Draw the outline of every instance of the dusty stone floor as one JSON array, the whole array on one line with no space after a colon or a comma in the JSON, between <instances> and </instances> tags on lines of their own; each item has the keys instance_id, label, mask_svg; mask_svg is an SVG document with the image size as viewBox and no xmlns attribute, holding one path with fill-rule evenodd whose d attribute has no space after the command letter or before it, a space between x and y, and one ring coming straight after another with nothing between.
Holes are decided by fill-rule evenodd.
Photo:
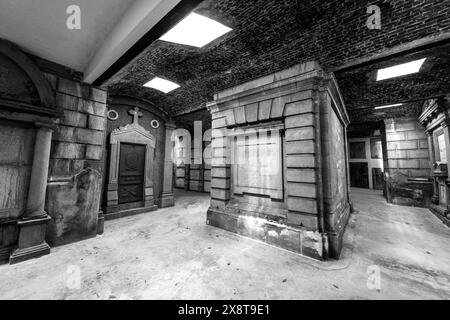
<instances>
[{"instance_id":1,"label":"dusty stone floor","mask_svg":"<svg viewBox=\"0 0 450 320\"><path fill-rule=\"evenodd\" d=\"M205 214L208 204L208 195L178 194L176 207L138 216L107 222L104 235L97 238L53 249L51 255L13 266L7 265L0 266L0 298L5 299L450 299L450 231L439 220L426 210L388 205L380 194L362 190L353 190L353 197L358 213L353 216L346 235L346 243L342 261L319 263L300 256L217 229L205 225ZM381 291L369 290L367 286L367 269L371 266L378 266L381 271Z\"/></svg>"}]
</instances>

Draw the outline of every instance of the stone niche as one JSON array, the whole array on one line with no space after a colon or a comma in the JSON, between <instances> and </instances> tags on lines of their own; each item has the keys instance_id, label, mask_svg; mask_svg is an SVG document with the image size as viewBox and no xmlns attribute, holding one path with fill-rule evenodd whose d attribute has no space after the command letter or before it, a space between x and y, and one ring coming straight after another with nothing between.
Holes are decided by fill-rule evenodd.
<instances>
[{"instance_id":1,"label":"stone niche","mask_svg":"<svg viewBox=\"0 0 450 320\"><path fill-rule=\"evenodd\" d=\"M314 61L295 66L289 69L218 93L208 107L212 115L212 142L211 205L207 214L208 224L320 260L339 257L342 249L342 239L350 214L350 210L346 128L349 121L334 75L325 73Z\"/></svg>"},{"instance_id":2,"label":"stone niche","mask_svg":"<svg viewBox=\"0 0 450 320\"><path fill-rule=\"evenodd\" d=\"M160 207L172 206L174 201L172 186L173 169L169 152L166 157L166 143L169 143L169 151L171 144L171 133L175 128L171 123L169 116L150 102L125 96L113 96L109 98L108 114L107 145L106 150L107 160L107 172L105 188L105 199L104 203L106 219L111 219L153 211ZM166 170L166 161L167 167L171 170Z\"/></svg>"}]
</instances>

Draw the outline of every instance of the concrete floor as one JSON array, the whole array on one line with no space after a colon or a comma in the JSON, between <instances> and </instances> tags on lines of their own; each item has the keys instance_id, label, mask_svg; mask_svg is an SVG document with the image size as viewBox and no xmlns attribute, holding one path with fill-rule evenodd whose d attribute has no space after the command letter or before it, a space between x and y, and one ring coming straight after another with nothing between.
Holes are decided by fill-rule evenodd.
<instances>
[{"instance_id":1,"label":"concrete floor","mask_svg":"<svg viewBox=\"0 0 450 320\"><path fill-rule=\"evenodd\" d=\"M87 241L52 249L51 255L13 266L7 265L0 266L0 298L5 299L365 299L450 299L450 230L425 209L388 206L380 194L362 190L353 190L353 197L358 214L354 215L346 234L346 242L342 261L321 263L205 225L205 215L208 205L208 195L178 194L176 207L105 223L105 235ZM381 271L381 291L369 290L367 269L371 266L378 266Z\"/></svg>"}]
</instances>

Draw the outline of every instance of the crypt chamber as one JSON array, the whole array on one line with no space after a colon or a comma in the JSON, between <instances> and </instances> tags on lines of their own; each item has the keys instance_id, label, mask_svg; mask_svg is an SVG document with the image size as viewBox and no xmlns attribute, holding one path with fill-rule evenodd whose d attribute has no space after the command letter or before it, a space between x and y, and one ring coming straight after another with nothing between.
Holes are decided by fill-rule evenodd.
<instances>
[{"instance_id":1,"label":"crypt chamber","mask_svg":"<svg viewBox=\"0 0 450 320\"><path fill-rule=\"evenodd\" d=\"M108 40L103 43L84 34L91 47L77 46L79 52L62 45L58 59L35 43L31 49L16 35L0 40L0 231L0 262L13 264L48 255L53 248L103 236L111 223L125 222L127 218L165 214L175 207L182 214L190 208L177 208L177 195L207 197L200 228L218 229L325 263L345 257L346 233L357 209L353 206L352 190L372 192L386 204L427 209L448 226L450 209L450 182L448 171L450 152L450 99L448 94L450 37L429 31L428 38L390 28L386 33L391 42L388 52L382 54L384 47L372 45L384 34L355 19L349 22L356 34L346 42L347 31L334 38L333 30L341 31L342 25L334 20L322 21L328 31L322 35L322 26L306 16L315 16L314 4L297 2L265 11L263 1L256 6L264 14L257 17L251 5L242 1L206 1L159 2L166 11L158 11L158 22L149 30L150 15L138 19L136 28L101 20L105 27L99 37ZM205 43L189 43L189 39L166 40L174 25L201 14L219 25L219 36ZM412 62L421 62L416 73L379 79L379 71ZM154 12L141 2L136 2L130 12ZM352 12L365 17L367 7L354 2ZM76 34L76 30L64 30L64 39ZM116 8L109 8L118 18L124 13ZM46 42L56 51L57 47L51 39ZM335 9L344 10L337 1ZM407 10L393 6L390 10Z\"/></svg>"}]
</instances>

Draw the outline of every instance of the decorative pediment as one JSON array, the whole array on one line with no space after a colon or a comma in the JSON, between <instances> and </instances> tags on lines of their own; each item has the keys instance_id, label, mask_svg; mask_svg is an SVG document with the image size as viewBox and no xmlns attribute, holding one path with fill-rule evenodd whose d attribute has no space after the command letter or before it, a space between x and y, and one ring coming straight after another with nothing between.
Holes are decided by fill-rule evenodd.
<instances>
[{"instance_id":1,"label":"decorative pediment","mask_svg":"<svg viewBox=\"0 0 450 320\"><path fill-rule=\"evenodd\" d=\"M154 136L144 128L138 124L134 123L117 129L111 133L111 144L125 143L144 144L149 146L155 149L156 142Z\"/></svg>"},{"instance_id":2,"label":"decorative pediment","mask_svg":"<svg viewBox=\"0 0 450 320\"><path fill-rule=\"evenodd\" d=\"M422 114L419 117L419 122L425 127L432 126L439 118L439 123L448 118L446 114L447 108L445 107L442 99L430 99L425 102L422 108L423 110Z\"/></svg>"}]
</instances>

